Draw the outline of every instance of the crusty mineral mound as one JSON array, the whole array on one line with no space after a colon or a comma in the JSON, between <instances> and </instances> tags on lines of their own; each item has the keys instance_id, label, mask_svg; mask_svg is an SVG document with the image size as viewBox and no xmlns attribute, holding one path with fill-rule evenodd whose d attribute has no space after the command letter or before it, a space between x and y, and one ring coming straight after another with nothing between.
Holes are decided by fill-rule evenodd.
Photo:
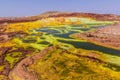
<instances>
[{"instance_id":1,"label":"crusty mineral mound","mask_svg":"<svg viewBox=\"0 0 120 80\"><path fill-rule=\"evenodd\" d=\"M82 33L73 34L72 36L76 38L83 39L89 41L93 43L99 44L103 46L103 45L109 47L115 48L116 49L120 49L120 23L117 23L106 27L100 28L94 31L84 33L80 34Z\"/></svg>"},{"instance_id":2,"label":"crusty mineral mound","mask_svg":"<svg viewBox=\"0 0 120 80\"><path fill-rule=\"evenodd\" d=\"M53 47L50 47L44 50L39 53L32 56L28 57L24 59L16 65L13 69L12 71L11 69L11 73L10 71L9 76L10 80L38 80L37 76L33 71L28 69L28 67L34 63L39 59L43 57L49 52L53 50Z\"/></svg>"}]
</instances>

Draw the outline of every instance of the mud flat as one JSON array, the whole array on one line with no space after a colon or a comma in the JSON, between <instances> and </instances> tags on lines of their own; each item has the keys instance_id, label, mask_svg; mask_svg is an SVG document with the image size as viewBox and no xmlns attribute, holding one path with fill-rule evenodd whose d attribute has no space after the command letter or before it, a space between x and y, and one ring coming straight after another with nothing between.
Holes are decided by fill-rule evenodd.
<instances>
[{"instance_id":1,"label":"mud flat","mask_svg":"<svg viewBox=\"0 0 120 80\"><path fill-rule=\"evenodd\" d=\"M100 28L96 30L84 33L80 34L82 33L78 33L71 35L75 38L86 40L93 43L108 47L116 49L119 49L120 51L120 23L117 23L115 24L101 28Z\"/></svg>"}]
</instances>

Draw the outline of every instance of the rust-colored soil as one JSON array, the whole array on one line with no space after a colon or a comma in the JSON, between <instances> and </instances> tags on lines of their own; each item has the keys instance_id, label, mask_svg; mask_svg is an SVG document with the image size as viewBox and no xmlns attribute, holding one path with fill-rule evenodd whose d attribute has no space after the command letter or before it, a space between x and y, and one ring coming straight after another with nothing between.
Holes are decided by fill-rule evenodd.
<instances>
[{"instance_id":1,"label":"rust-colored soil","mask_svg":"<svg viewBox=\"0 0 120 80\"><path fill-rule=\"evenodd\" d=\"M98 44L109 47L111 47L116 49L120 49L120 23L116 23L118 24L111 25L103 28L100 28L94 31L84 33L80 34L82 33L73 34L72 36L74 36L76 38L83 39L89 41L93 43Z\"/></svg>"}]
</instances>

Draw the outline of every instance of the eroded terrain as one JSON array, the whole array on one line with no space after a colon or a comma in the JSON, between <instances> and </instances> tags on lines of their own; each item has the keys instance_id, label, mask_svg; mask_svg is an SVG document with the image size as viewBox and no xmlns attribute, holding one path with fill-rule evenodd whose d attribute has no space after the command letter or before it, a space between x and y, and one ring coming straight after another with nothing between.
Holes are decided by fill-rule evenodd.
<instances>
[{"instance_id":1,"label":"eroded terrain","mask_svg":"<svg viewBox=\"0 0 120 80\"><path fill-rule=\"evenodd\" d=\"M74 37L86 40L91 42L94 43L102 45L109 47L114 47L112 48L120 49L120 23L115 23L117 24L112 25L102 28L92 31L84 33L83 34L79 33L73 34L73 38Z\"/></svg>"},{"instance_id":2,"label":"eroded terrain","mask_svg":"<svg viewBox=\"0 0 120 80\"><path fill-rule=\"evenodd\" d=\"M47 13L43 15L43 18L40 17L36 19L36 17L28 18L24 20L24 18L15 18L15 20L14 21L8 20L8 23L4 23L6 19L1 22L0 29L0 80L57 80L71 80L102 80L111 80L109 79L115 80L119 80L120 78L120 57L119 42L120 40L118 30L119 32L119 24L116 28L115 33L109 31L114 30L114 23L119 21L118 20L120 19L116 19L117 16L110 15L106 15L109 16L108 20L105 16L104 19L100 19L100 17L96 20L95 14L87 14L67 13L63 15L63 13L50 13L48 16L48 13ZM102 44L102 46L91 43L90 40L96 42L96 41L100 42L104 42L105 44ZM109 28L104 26L106 26L110 25L113 24ZM109 49L108 47L102 47L106 45L109 45ZM100 16L99 13L97 16Z\"/></svg>"}]
</instances>

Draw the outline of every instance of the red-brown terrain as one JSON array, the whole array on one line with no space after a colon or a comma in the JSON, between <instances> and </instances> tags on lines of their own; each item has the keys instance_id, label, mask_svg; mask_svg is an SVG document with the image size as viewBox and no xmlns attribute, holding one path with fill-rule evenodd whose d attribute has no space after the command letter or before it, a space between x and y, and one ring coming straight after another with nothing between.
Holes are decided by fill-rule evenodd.
<instances>
[{"instance_id":1,"label":"red-brown terrain","mask_svg":"<svg viewBox=\"0 0 120 80\"><path fill-rule=\"evenodd\" d=\"M39 15L34 16L22 17L0 17L0 23L5 23L5 22L9 23L22 22L27 22L39 20L44 18L55 17L81 17L88 18L92 18L96 20L105 21L114 21L112 20L120 21L120 16L119 15L109 14L101 14L91 13L87 13L73 12L64 12L50 11L51 12L47 12Z\"/></svg>"},{"instance_id":2,"label":"red-brown terrain","mask_svg":"<svg viewBox=\"0 0 120 80\"><path fill-rule=\"evenodd\" d=\"M99 44L105 46L114 48L119 49L120 49L120 23L118 23L105 27L97 29L97 30L84 33L80 34L82 33L73 34L72 36L75 36L73 37L78 38L86 40L93 43Z\"/></svg>"}]
</instances>

